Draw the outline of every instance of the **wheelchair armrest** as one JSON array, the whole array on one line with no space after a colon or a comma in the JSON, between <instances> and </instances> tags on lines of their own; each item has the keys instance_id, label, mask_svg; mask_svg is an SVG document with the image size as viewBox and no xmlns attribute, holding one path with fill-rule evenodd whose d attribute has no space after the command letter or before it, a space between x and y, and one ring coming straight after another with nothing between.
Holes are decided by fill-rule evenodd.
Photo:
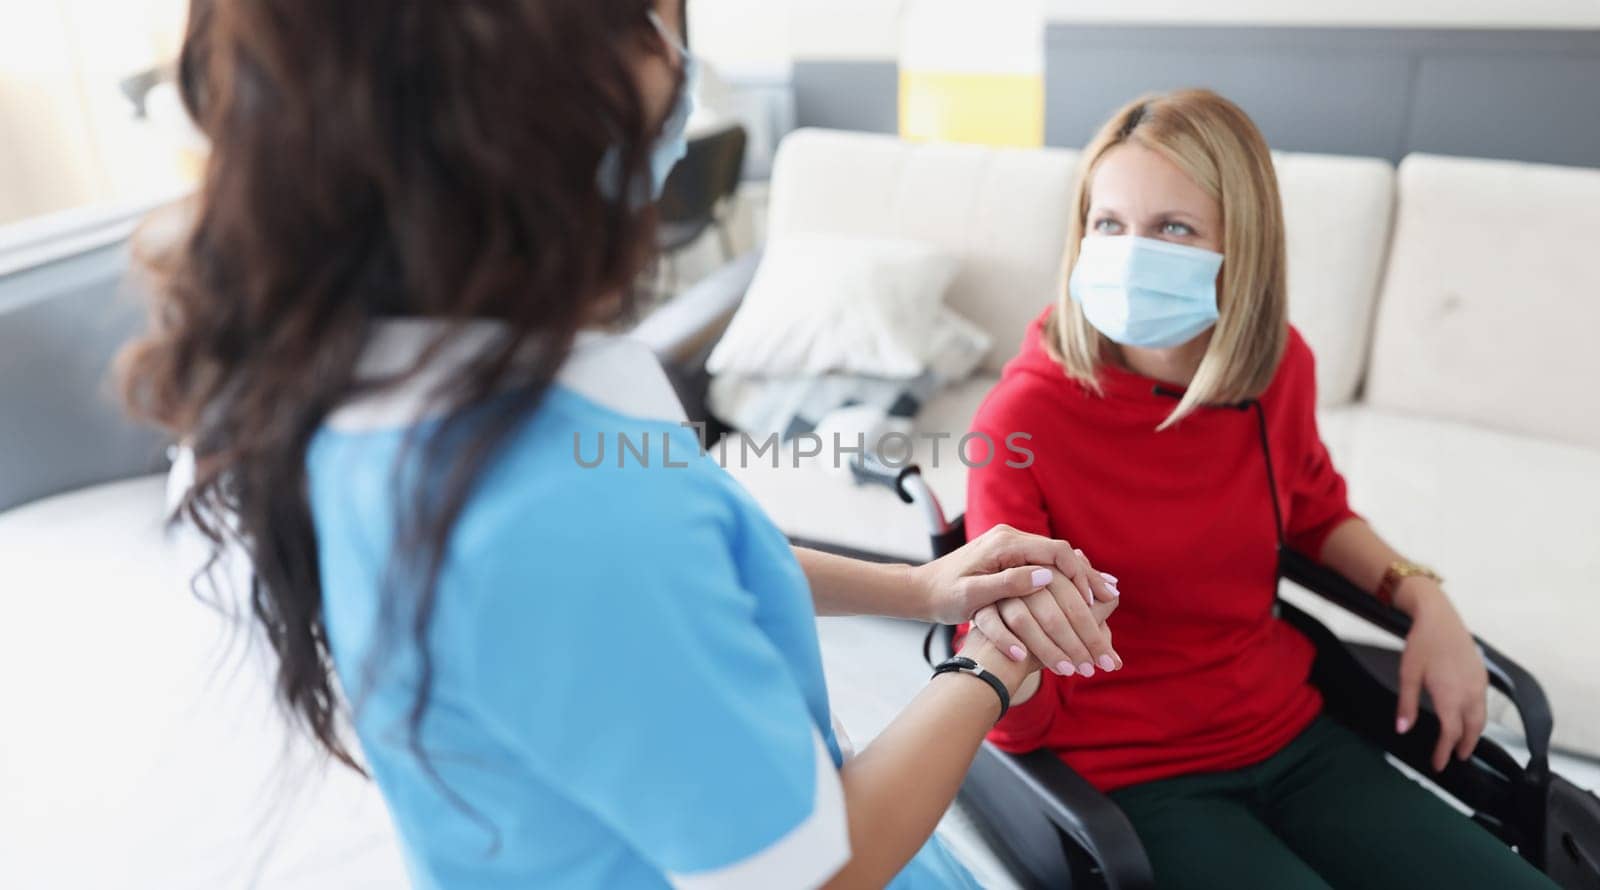
<instances>
[{"instance_id":1,"label":"wheelchair armrest","mask_svg":"<svg viewBox=\"0 0 1600 890\"><path fill-rule=\"evenodd\" d=\"M1032 792L1048 820L1095 858L1110 890L1156 886L1148 858L1132 825L1115 803L1055 755L1046 750L1037 750L1026 754L1007 756L1016 779Z\"/></svg>"},{"instance_id":2,"label":"wheelchair armrest","mask_svg":"<svg viewBox=\"0 0 1600 890\"><path fill-rule=\"evenodd\" d=\"M1491 684L1509 698L1517 709L1523 725L1530 757L1527 772L1530 779L1541 782L1548 774L1548 759L1553 720L1549 704L1542 687L1528 671L1482 640L1473 637L1483 655ZM1392 606L1385 604L1335 571L1296 551L1283 549L1280 554L1280 575L1301 587L1383 630L1403 639L1410 632L1411 618Z\"/></svg>"}]
</instances>

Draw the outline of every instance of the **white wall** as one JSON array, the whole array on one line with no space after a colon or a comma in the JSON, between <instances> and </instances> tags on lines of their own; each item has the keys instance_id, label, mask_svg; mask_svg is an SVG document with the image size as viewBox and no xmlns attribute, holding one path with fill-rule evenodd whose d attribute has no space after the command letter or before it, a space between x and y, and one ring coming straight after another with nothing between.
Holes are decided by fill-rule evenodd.
<instances>
[{"instance_id":1,"label":"white wall","mask_svg":"<svg viewBox=\"0 0 1600 890\"><path fill-rule=\"evenodd\" d=\"M795 58L862 59L892 59L898 56L900 11L905 0L789 0L791 48ZM974 0L981 3L1000 2L1005 0Z\"/></svg>"},{"instance_id":2,"label":"white wall","mask_svg":"<svg viewBox=\"0 0 1600 890\"><path fill-rule=\"evenodd\" d=\"M118 90L120 79L170 57L177 45L187 4L182 0L0 0L0 224L72 207L169 191L184 175L167 135L132 117L131 107Z\"/></svg>"},{"instance_id":3,"label":"white wall","mask_svg":"<svg viewBox=\"0 0 1600 890\"><path fill-rule=\"evenodd\" d=\"M724 69L763 69L787 65L792 53L788 24L790 0L692 0L690 7L690 40L693 50Z\"/></svg>"},{"instance_id":4,"label":"white wall","mask_svg":"<svg viewBox=\"0 0 1600 890\"><path fill-rule=\"evenodd\" d=\"M0 224L93 200L102 193L106 185L89 120L82 114L80 81L63 61L71 56L72 47L59 10L48 4L21 3L0 12L0 144Z\"/></svg>"},{"instance_id":5,"label":"white wall","mask_svg":"<svg viewBox=\"0 0 1600 890\"><path fill-rule=\"evenodd\" d=\"M896 58L898 49L900 10L906 0L690 0L691 35L695 50L722 67L786 65L791 58L866 59Z\"/></svg>"}]
</instances>

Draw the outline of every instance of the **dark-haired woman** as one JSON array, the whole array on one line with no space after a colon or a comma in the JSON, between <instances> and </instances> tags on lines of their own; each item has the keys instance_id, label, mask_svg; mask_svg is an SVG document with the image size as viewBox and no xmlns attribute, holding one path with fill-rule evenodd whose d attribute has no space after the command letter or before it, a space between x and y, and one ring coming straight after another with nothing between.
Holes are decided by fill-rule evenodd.
<instances>
[{"instance_id":1,"label":"dark-haired woman","mask_svg":"<svg viewBox=\"0 0 1600 890\"><path fill-rule=\"evenodd\" d=\"M1120 666L1104 625L1115 595L1071 546L1002 529L925 568L872 566L793 549L743 492L698 450L660 369L642 348L596 331L628 310L628 286L649 259L651 195L682 148L686 70L680 5L633 0L407 0L371 7L332 0L197 1L184 58L187 103L214 148L186 243L167 264L154 333L126 357L130 401L193 445L195 474L181 511L222 546L242 546L253 564L252 609L279 658L282 699L333 756L357 765L338 729L347 698L366 761L386 798L418 886L432 887L606 887L971 886L971 877L930 837L985 733L1036 660L1003 627L978 635L870 746L850 760L832 726L812 614L878 613L954 622L1001 598L1020 598L1051 633L1051 654Z\"/></svg>"}]
</instances>

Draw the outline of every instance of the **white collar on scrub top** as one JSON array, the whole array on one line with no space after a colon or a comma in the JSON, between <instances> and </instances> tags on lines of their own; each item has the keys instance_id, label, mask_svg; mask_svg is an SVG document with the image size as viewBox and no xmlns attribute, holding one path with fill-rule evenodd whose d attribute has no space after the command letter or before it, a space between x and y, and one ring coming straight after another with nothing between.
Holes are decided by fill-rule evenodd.
<instances>
[{"instance_id":1,"label":"white collar on scrub top","mask_svg":"<svg viewBox=\"0 0 1600 890\"><path fill-rule=\"evenodd\" d=\"M326 421L331 428L345 432L367 432L404 426L425 418L431 393L445 376L466 364L504 335L504 325L493 321L450 322L436 319L402 318L374 322L357 365L357 380L367 380L401 374L413 367L429 346L453 326L456 331L424 367L397 385L361 396L337 408ZM629 416L682 423L687 417L659 362L647 346L628 337L586 330L579 333L571 353L558 373L555 382L604 407Z\"/></svg>"},{"instance_id":2,"label":"white collar on scrub top","mask_svg":"<svg viewBox=\"0 0 1600 890\"><path fill-rule=\"evenodd\" d=\"M600 405L626 415L676 423L685 420L683 409L653 352L641 342L620 336L587 331L580 333L570 355L558 373L557 383ZM432 389L448 371L465 363L504 330L494 322L472 322L463 327L423 370L394 387L364 395L337 408L326 421L336 431L358 433L400 428L419 421ZM357 379L389 376L408 370L441 333L450 326L448 322L423 319L400 319L374 323L357 365ZM166 489L168 512L176 508L194 481L194 456L187 444L176 447ZM247 560L236 546L229 544L217 569L226 579L217 592L231 596L248 589ZM211 547L187 527L178 537L179 564L194 571L207 564Z\"/></svg>"}]
</instances>

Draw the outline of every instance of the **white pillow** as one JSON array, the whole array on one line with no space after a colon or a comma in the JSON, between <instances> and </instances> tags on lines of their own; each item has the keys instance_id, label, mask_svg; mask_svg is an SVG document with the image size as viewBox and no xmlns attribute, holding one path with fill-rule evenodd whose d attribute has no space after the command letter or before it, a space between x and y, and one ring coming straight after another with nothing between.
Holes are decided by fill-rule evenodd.
<instances>
[{"instance_id":1,"label":"white pillow","mask_svg":"<svg viewBox=\"0 0 1600 890\"><path fill-rule=\"evenodd\" d=\"M711 373L759 376L810 375L833 371L892 378L912 378L925 371L933 357L934 333L944 311L943 296L958 271L958 260L935 247L915 241L796 235L769 244L750 289L706 365Z\"/></svg>"}]
</instances>

